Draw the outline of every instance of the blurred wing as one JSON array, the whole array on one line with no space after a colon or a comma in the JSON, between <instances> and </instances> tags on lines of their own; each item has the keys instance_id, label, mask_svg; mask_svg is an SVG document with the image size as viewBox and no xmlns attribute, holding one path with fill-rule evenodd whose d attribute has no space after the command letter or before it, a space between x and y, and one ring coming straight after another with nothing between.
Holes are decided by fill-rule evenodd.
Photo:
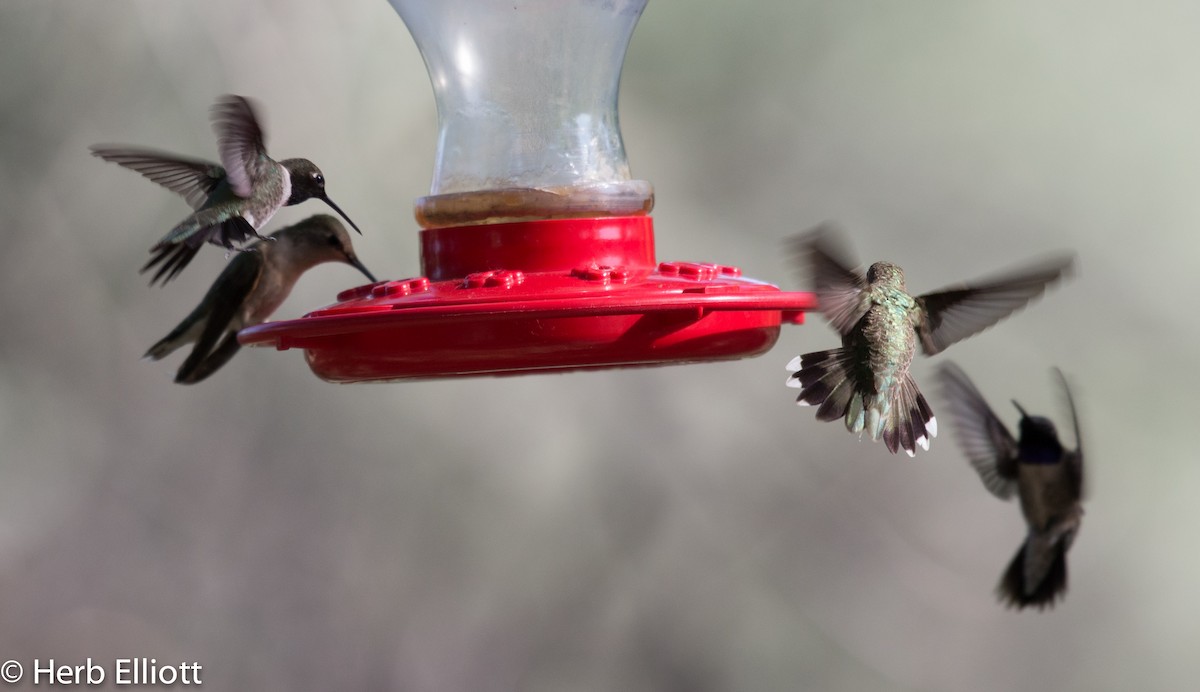
<instances>
[{"instance_id":1,"label":"blurred wing","mask_svg":"<svg viewBox=\"0 0 1200 692\"><path fill-rule=\"evenodd\" d=\"M999 499L1010 499L1017 490L1017 467L1018 445L1003 423L999 420L965 373L955 364L947 361L939 370L943 394L955 426L956 435L960 446L988 490Z\"/></svg>"},{"instance_id":2,"label":"blurred wing","mask_svg":"<svg viewBox=\"0 0 1200 692\"><path fill-rule=\"evenodd\" d=\"M229 95L219 99L212 109L213 126L218 138L218 148L221 162L227 172L231 187L238 196L246 198L251 195L253 182L260 177L269 161L265 147L263 134L250 102L242 96Z\"/></svg>"},{"instance_id":3,"label":"blurred wing","mask_svg":"<svg viewBox=\"0 0 1200 692\"><path fill-rule=\"evenodd\" d=\"M94 146L90 149L94 155L132 170L182 196L193 209L198 209L225 176L225 170L217 164L197 159L190 159L152 150L124 147Z\"/></svg>"},{"instance_id":4,"label":"blurred wing","mask_svg":"<svg viewBox=\"0 0 1200 692\"><path fill-rule=\"evenodd\" d=\"M838 238L839 232L831 224L822 224L813 230L798 236L792 240L794 263L801 266L807 263L814 291L817 295L821 312L840 334L846 335L862 317L869 307L862 299L862 293L866 286L866 278L851 268L852 263L846 259L848 255Z\"/></svg>"},{"instance_id":5,"label":"blurred wing","mask_svg":"<svg viewBox=\"0 0 1200 692\"><path fill-rule=\"evenodd\" d=\"M1082 498L1085 492L1083 462L1082 437L1077 411L1073 397L1064 374L1058 368L1054 369L1067 399L1071 414L1075 434L1076 444L1075 450L1066 454L1065 458L1067 471L1071 478L1076 499Z\"/></svg>"},{"instance_id":6,"label":"blurred wing","mask_svg":"<svg viewBox=\"0 0 1200 692\"><path fill-rule=\"evenodd\" d=\"M241 252L227 265L203 299L210 307L208 320L192 351L177 372L176 381L183 383L199 381L226 362L236 351L235 347L231 352L227 344L221 344L222 351L215 352L218 342L230 329L231 324L248 296L260 280L264 264L263 253L255 251ZM204 364L215 358L212 363Z\"/></svg>"},{"instance_id":7,"label":"blurred wing","mask_svg":"<svg viewBox=\"0 0 1200 692\"><path fill-rule=\"evenodd\" d=\"M1047 285L1059 278L1072 265L1073 257L1059 257L1013 274L982 282L923 295L917 299L923 310L923 318L918 330L925 355L934 355L956 342L984 330L1022 307L1031 300L1043 293Z\"/></svg>"}]
</instances>

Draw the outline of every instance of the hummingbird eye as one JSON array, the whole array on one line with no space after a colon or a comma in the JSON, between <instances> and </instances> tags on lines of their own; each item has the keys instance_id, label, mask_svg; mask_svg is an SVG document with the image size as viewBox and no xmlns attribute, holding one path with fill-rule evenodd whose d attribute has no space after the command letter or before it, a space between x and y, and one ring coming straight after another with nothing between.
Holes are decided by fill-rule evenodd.
<instances>
[{"instance_id":1,"label":"hummingbird eye","mask_svg":"<svg viewBox=\"0 0 1200 692\"><path fill-rule=\"evenodd\" d=\"M322 174L318 172L313 172L310 176L311 181L318 186L323 187L325 182Z\"/></svg>"}]
</instances>

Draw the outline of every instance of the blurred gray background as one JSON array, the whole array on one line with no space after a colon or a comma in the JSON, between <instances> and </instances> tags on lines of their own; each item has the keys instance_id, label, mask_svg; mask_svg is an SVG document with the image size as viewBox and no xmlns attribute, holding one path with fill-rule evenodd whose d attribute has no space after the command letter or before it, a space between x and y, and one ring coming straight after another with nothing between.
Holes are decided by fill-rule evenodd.
<instances>
[{"instance_id":1,"label":"blurred gray background","mask_svg":"<svg viewBox=\"0 0 1200 692\"><path fill-rule=\"evenodd\" d=\"M1048 368L1058 363L1074 380L1086 428L1092 489L1083 530L1070 556L1071 593L1050 613L1004 611L991 590L1024 534L1018 507L991 498L958 452L947 423L928 454L896 458L795 406L782 368L793 355L838 343L821 319L786 330L770 355L728 364L447 382L338 386L313 378L299 353L248 349L209 381L188 389L170 383L182 354L160 364L139 357L190 310L226 260L214 249L163 291L137 274L148 246L188 211L178 197L87 153L93 142L128 142L215 158L207 110L219 93L246 93L261 101L274 155L311 157L326 171L331 195L364 229L358 253L384 279L418 273L412 199L428 192L437 125L424 65L402 22L384 0L223 2L7 0L0 7L0 321L0 659L150 657L201 662L206 688L228 690L1147 690L1190 690L1200 675L1197 424L1196 299L1200 164L1200 5L979 0L964 2L651 2L633 38L622 79L621 121L633 173L656 184L658 257L738 264L751 276L798 289L783 239L826 218L842 222L863 260L894 259L921 292L1066 248L1078 252L1079 275L998 327L914 368L936 408L935 364L959 361L1010 424L1009 397L1066 423ZM276 317L293 319L361 279L349 267L328 264L306 275ZM280 212L271 229L325 209L315 202Z\"/></svg>"}]
</instances>

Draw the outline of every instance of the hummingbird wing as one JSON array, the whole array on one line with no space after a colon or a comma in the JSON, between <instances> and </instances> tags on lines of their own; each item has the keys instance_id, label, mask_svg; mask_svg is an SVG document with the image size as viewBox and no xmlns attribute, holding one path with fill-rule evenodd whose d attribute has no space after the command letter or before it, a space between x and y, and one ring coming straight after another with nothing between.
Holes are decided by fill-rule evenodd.
<instances>
[{"instance_id":1,"label":"hummingbird wing","mask_svg":"<svg viewBox=\"0 0 1200 692\"><path fill-rule=\"evenodd\" d=\"M1019 449L1015 439L991 409L966 374L955 363L947 362L942 365L938 373L942 386L942 391L955 424L956 436L960 446L987 489L999 499L1009 500L1017 490L1017 461Z\"/></svg>"},{"instance_id":2,"label":"hummingbird wing","mask_svg":"<svg viewBox=\"0 0 1200 692\"><path fill-rule=\"evenodd\" d=\"M849 255L839 240L840 234L832 224L822 224L813 230L798 236L792 240L794 264L801 265L807 264L814 291L817 295L821 312L838 332L843 335L847 334L868 310L869 304L863 301L862 294L867 285L865 277L852 269L853 262L847 259Z\"/></svg>"},{"instance_id":3,"label":"hummingbird wing","mask_svg":"<svg viewBox=\"0 0 1200 692\"><path fill-rule=\"evenodd\" d=\"M135 171L185 198L193 210L200 207L225 176L225 171L220 165L203 160L186 158L163 152L140 148L96 145L91 148L93 155Z\"/></svg>"},{"instance_id":4,"label":"hummingbird wing","mask_svg":"<svg viewBox=\"0 0 1200 692\"><path fill-rule=\"evenodd\" d=\"M1082 436L1076 406L1065 376L1059 368L1053 368L1066 396L1070 410L1075 434L1076 444L1075 450L1068 452L1064 455L1065 467L1072 484L1075 499L1081 499L1085 493L1083 463Z\"/></svg>"},{"instance_id":5,"label":"hummingbird wing","mask_svg":"<svg viewBox=\"0 0 1200 692\"><path fill-rule=\"evenodd\" d=\"M142 274L156 266L160 267L150 281L150 286L160 281L163 286L177 276L192 260L206 241L213 242L232 250L235 243L241 242L256 234L252 226L242 217L234 217L210 227L204 232L197 232L178 240L170 240L164 239L151 248L152 258L138 271Z\"/></svg>"},{"instance_id":6,"label":"hummingbird wing","mask_svg":"<svg viewBox=\"0 0 1200 692\"><path fill-rule=\"evenodd\" d=\"M254 181L260 178L271 161L266 152L263 133L250 102L242 96L228 95L219 99L212 109L213 126L218 138L218 148L221 161L228 175L231 187L238 196L247 198L251 196Z\"/></svg>"},{"instance_id":7,"label":"hummingbird wing","mask_svg":"<svg viewBox=\"0 0 1200 692\"><path fill-rule=\"evenodd\" d=\"M1051 259L1013 273L971 284L953 287L919 296L917 300L922 309L922 318L917 328L925 355L935 355L956 342L984 330L1022 307L1031 300L1043 293L1047 285L1058 279L1073 264L1073 256L1064 256Z\"/></svg>"},{"instance_id":8,"label":"hummingbird wing","mask_svg":"<svg viewBox=\"0 0 1200 692\"><path fill-rule=\"evenodd\" d=\"M202 300L202 305L208 305L208 319L190 354L177 371L175 382L183 384L189 384L202 380L230 359L238 349L229 345L229 336L236 345L236 333L231 331L231 325L249 295L260 281L265 263L262 253L256 250L239 253L224 269Z\"/></svg>"}]
</instances>

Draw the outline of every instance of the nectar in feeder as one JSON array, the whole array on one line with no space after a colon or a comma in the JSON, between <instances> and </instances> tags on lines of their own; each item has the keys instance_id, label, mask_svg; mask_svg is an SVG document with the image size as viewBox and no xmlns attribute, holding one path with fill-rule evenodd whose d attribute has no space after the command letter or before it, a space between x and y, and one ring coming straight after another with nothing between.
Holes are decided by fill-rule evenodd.
<instances>
[{"instance_id":1,"label":"nectar in feeder","mask_svg":"<svg viewBox=\"0 0 1200 692\"><path fill-rule=\"evenodd\" d=\"M649 182L631 179L618 122L617 93L622 62L635 24L645 5L645 0L550 2L543 0L508 2L469 0L390 0L411 31L424 58L434 88L439 117L438 154L429 196L416 200L416 220L424 228L546 219L647 214L653 205L653 190Z\"/></svg>"},{"instance_id":2,"label":"nectar in feeder","mask_svg":"<svg viewBox=\"0 0 1200 692\"><path fill-rule=\"evenodd\" d=\"M816 303L811 293L785 293L768 284L742 277L740 269L715 263L657 262L654 249L652 185L631 176L619 128L616 97L624 54L647 0L390 0L416 40L430 75L439 115L438 147L430 193L416 201L414 215L420 228L421 276L344 290L336 303L297 320L256 326L240 333L242 343L304 349L313 372L326 379L343 382L552 371L723 360L762 354L776 342L782 321L796 321Z\"/></svg>"}]
</instances>

